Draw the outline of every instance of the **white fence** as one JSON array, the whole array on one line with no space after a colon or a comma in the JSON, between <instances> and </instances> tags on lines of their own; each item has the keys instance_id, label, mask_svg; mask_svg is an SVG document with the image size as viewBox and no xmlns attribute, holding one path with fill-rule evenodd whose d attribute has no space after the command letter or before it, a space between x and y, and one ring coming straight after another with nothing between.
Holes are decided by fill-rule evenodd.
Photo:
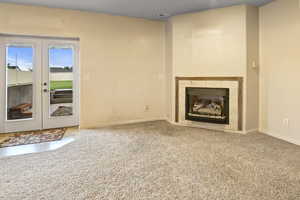
<instances>
[{"instance_id":1,"label":"white fence","mask_svg":"<svg viewBox=\"0 0 300 200\"><path fill-rule=\"evenodd\" d=\"M33 79L32 72L28 71L19 71L15 69L8 69L7 76L8 82L8 86L23 85L28 85L33 83Z\"/></svg>"},{"instance_id":2,"label":"white fence","mask_svg":"<svg viewBox=\"0 0 300 200\"><path fill-rule=\"evenodd\" d=\"M9 86L22 85L28 85L33 83L33 72L27 71L19 71L15 69L8 69L7 77L8 79L8 84ZM66 81L73 80L73 73L71 72L62 72L58 73L50 73L50 80L53 81Z\"/></svg>"},{"instance_id":3,"label":"white fence","mask_svg":"<svg viewBox=\"0 0 300 200\"><path fill-rule=\"evenodd\" d=\"M58 73L50 73L50 80L53 81L66 81L73 80L73 73L71 72L62 72Z\"/></svg>"}]
</instances>

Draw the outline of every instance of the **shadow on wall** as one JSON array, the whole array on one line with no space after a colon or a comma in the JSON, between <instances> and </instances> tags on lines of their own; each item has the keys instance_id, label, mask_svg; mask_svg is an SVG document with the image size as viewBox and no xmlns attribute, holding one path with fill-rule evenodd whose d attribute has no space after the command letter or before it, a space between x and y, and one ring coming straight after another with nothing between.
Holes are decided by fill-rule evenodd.
<instances>
[{"instance_id":1,"label":"shadow on wall","mask_svg":"<svg viewBox=\"0 0 300 200\"><path fill-rule=\"evenodd\" d=\"M20 119L31 118L32 116L32 111L31 111L33 100L33 95L32 90L33 92L33 87L32 83L27 85L17 85L8 87L7 94L7 115L8 113L7 117L9 120L12 119Z\"/></svg>"},{"instance_id":2,"label":"shadow on wall","mask_svg":"<svg viewBox=\"0 0 300 200\"><path fill-rule=\"evenodd\" d=\"M32 95L33 97L32 90L32 84L27 84L29 85L13 86L8 87L7 95L8 99L8 108L10 108L18 105L24 103L28 103L32 104Z\"/></svg>"}]
</instances>

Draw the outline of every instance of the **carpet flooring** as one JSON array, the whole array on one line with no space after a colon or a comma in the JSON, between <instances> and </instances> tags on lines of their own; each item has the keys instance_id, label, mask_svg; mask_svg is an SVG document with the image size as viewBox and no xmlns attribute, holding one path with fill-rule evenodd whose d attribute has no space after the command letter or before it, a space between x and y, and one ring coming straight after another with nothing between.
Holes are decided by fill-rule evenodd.
<instances>
[{"instance_id":1,"label":"carpet flooring","mask_svg":"<svg viewBox=\"0 0 300 200\"><path fill-rule=\"evenodd\" d=\"M94 130L80 130L75 141L55 151L4 158L0 159L0 199L19 200L31 199L58 200L81 200L86 199L121 200L295 200L300 199L300 147L259 133L243 135L176 126L162 121L135 124L111 127Z\"/></svg>"}]
</instances>

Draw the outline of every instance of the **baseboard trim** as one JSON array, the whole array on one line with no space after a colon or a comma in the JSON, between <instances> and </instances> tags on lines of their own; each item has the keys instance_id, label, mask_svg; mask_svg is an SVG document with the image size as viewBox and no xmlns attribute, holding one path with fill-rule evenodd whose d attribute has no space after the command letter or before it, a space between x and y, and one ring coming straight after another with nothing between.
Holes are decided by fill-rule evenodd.
<instances>
[{"instance_id":1,"label":"baseboard trim","mask_svg":"<svg viewBox=\"0 0 300 200\"><path fill-rule=\"evenodd\" d=\"M161 118L153 118L145 119L129 120L120 122L116 122L106 123L100 124L96 126L81 126L78 128L83 129L94 129L106 127L113 126L121 125L132 124L145 122L160 121L167 121L167 119L163 117Z\"/></svg>"},{"instance_id":2,"label":"baseboard trim","mask_svg":"<svg viewBox=\"0 0 300 200\"><path fill-rule=\"evenodd\" d=\"M281 136L278 134L274 134L264 129L260 130L259 131L259 132L270 136L284 141L287 142L300 146L300 141L289 138L282 136Z\"/></svg>"},{"instance_id":3,"label":"baseboard trim","mask_svg":"<svg viewBox=\"0 0 300 200\"><path fill-rule=\"evenodd\" d=\"M168 120L165 120L171 124L179 126L188 127L203 129L214 131L216 131L228 133L234 133L243 134L247 134L247 132L243 131L228 130L215 128L212 128L199 125L187 125L176 122L171 121L167 119Z\"/></svg>"},{"instance_id":4,"label":"baseboard trim","mask_svg":"<svg viewBox=\"0 0 300 200\"><path fill-rule=\"evenodd\" d=\"M254 129L247 130L246 129L245 134L253 133L254 132L258 132L258 128Z\"/></svg>"}]
</instances>

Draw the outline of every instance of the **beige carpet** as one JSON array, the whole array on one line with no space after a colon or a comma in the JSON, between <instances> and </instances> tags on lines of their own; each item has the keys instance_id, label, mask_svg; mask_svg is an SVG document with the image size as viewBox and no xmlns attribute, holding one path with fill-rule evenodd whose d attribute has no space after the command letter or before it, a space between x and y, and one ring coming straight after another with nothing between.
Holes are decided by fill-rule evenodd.
<instances>
[{"instance_id":1,"label":"beige carpet","mask_svg":"<svg viewBox=\"0 0 300 200\"><path fill-rule=\"evenodd\" d=\"M76 141L56 151L0 159L0 199L19 200L29 199L78 200L88 199L119 200L273 200L295 200L300 199L300 147L259 133L246 135L242 135L210 131L200 129L174 126L164 122L160 121L92 130L82 130Z\"/></svg>"}]
</instances>

